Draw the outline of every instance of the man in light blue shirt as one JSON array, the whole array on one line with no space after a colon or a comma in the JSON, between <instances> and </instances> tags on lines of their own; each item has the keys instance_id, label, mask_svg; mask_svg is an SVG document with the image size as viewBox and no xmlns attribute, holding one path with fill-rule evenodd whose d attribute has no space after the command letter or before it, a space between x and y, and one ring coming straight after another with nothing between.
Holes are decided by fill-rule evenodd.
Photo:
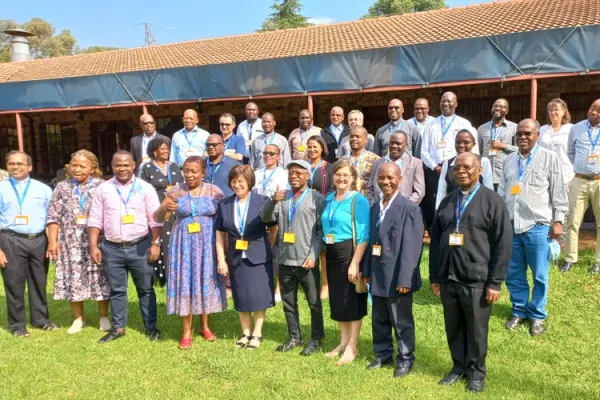
<instances>
[{"instance_id":1,"label":"man in light blue shirt","mask_svg":"<svg viewBox=\"0 0 600 400\"><path fill-rule=\"evenodd\" d=\"M184 112L183 119L184 128L174 134L172 138L170 158L170 162L174 162L181 168L188 157L195 156L203 157L205 153L206 142L210 133L198 127L198 116L196 110L189 109Z\"/></svg>"},{"instance_id":2,"label":"man in light blue shirt","mask_svg":"<svg viewBox=\"0 0 600 400\"><path fill-rule=\"evenodd\" d=\"M25 283L27 282L29 297L31 323L33 327L49 331L59 329L49 321L46 294L48 263L45 257L47 245L45 230L48 205L52 194L50 187L29 177L32 166L32 158L25 153L11 150L6 157L6 163L10 178L0 183L0 252L0 268L5 290L10 334L23 337L29 336L26 326L25 299Z\"/></svg>"}]
</instances>

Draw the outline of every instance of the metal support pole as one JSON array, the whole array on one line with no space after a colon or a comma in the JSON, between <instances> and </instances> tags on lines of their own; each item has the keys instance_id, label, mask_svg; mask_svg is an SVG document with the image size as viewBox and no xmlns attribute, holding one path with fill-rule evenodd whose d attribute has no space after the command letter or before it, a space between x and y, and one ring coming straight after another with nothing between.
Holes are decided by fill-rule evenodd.
<instances>
[{"instance_id":1,"label":"metal support pole","mask_svg":"<svg viewBox=\"0 0 600 400\"><path fill-rule=\"evenodd\" d=\"M24 144L23 135L22 122L20 113L15 113L16 119L16 123L17 135L18 147L19 151L24 152Z\"/></svg>"},{"instance_id":2,"label":"metal support pole","mask_svg":"<svg viewBox=\"0 0 600 400\"><path fill-rule=\"evenodd\" d=\"M531 82L530 105L530 116L532 119L536 119L537 115L537 97L538 89L537 80L536 78L532 78Z\"/></svg>"}]
</instances>

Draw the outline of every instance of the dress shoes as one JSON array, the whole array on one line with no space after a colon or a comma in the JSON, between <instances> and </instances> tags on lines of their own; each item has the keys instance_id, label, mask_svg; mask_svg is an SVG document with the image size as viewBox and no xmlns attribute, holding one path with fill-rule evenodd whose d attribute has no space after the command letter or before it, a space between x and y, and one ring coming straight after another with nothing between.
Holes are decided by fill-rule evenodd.
<instances>
[{"instance_id":1,"label":"dress shoes","mask_svg":"<svg viewBox=\"0 0 600 400\"><path fill-rule=\"evenodd\" d=\"M286 352L294 349L294 348L302 346L303 342L300 340L291 339L285 343L278 346L276 350L279 352Z\"/></svg>"},{"instance_id":2,"label":"dress shoes","mask_svg":"<svg viewBox=\"0 0 600 400\"><path fill-rule=\"evenodd\" d=\"M393 376L395 378L401 379L405 377L410 373L412 366L410 367L406 367L400 366L395 368Z\"/></svg>"},{"instance_id":3,"label":"dress shoes","mask_svg":"<svg viewBox=\"0 0 600 400\"><path fill-rule=\"evenodd\" d=\"M146 334L147 338L151 341L157 341L163 339L159 330L155 328L152 329L147 331Z\"/></svg>"},{"instance_id":4,"label":"dress shoes","mask_svg":"<svg viewBox=\"0 0 600 400\"><path fill-rule=\"evenodd\" d=\"M464 378L464 374L460 374L452 372L449 373L449 374L438 382L438 384L447 386L455 384L455 383Z\"/></svg>"},{"instance_id":5,"label":"dress shoes","mask_svg":"<svg viewBox=\"0 0 600 400\"><path fill-rule=\"evenodd\" d=\"M381 359L377 358L371 362L366 368L370 370L378 369L383 367L386 365L392 364L392 360L391 358L387 359Z\"/></svg>"},{"instance_id":6,"label":"dress shoes","mask_svg":"<svg viewBox=\"0 0 600 400\"><path fill-rule=\"evenodd\" d=\"M308 344L304 347L300 353L300 355L305 356L309 356L318 352L322 350L322 344L320 340L310 340Z\"/></svg>"},{"instance_id":7,"label":"dress shoes","mask_svg":"<svg viewBox=\"0 0 600 400\"><path fill-rule=\"evenodd\" d=\"M600 263L597 262L593 264L590 271L592 275L593 274L597 274L600 273Z\"/></svg>"},{"instance_id":8,"label":"dress shoes","mask_svg":"<svg viewBox=\"0 0 600 400\"><path fill-rule=\"evenodd\" d=\"M29 337L29 333L26 329L22 328L24 329L19 329L11 330L11 334L16 337Z\"/></svg>"},{"instance_id":9,"label":"dress shoes","mask_svg":"<svg viewBox=\"0 0 600 400\"><path fill-rule=\"evenodd\" d=\"M32 326L36 329L38 329L46 331L56 331L59 329L58 326L52 323L48 323L48 324L36 326Z\"/></svg>"},{"instance_id":10,"label":"dress shoes","mask_svg":"<svg viewBox=\"0 0 600 400\"><path fill-rule=\"evenodd\" d=\"M544 325L544 321L542 320L530 320L529 332L531 336L537 336L541 335L545 332Z\"/></svg>"},{"instance_id":11,"label":"dress shoes","mask_svg":"<svg viewBox=\"0 0 600 400\"><path fill-rule=\"evenodd\" d=\"M468 379L467 391L476 393L483 392L484 388L484 380L482 380Z\"/></svg>"},{"instance_id":12,"label":"dress shoes","mask_svg":"<svg viewBox=\"0 0 600 400\"><path fill-rule=\"evenodd\" d=\"M505 325L506 329L511 330L515 329L516 328L524 323L524 319L521 318L517 316L513 315L510 319L508 319Z\"/></svg>"},{"instance_id":13,"label":"dress shoes","mask_svg":"<svg viewBox=\"0 0 600 400\"><path fill-rule=\"evenodd\" d=\"M124 331L122 332L118 330L114 329L107 334L100 339L99 338L99 343L102 344L110 342L121 338L126 335Z\"/></svg>"},{"instance_id":14,"label":"dress shoes","mask_svg":"<svg viewBox=\"0 0 600 400\"><path fill-rule=\"evenodd\" d=\"M567 272L571 269L574 264L575 263L567 262L565 261L559 269L560 272Z\"/></svg>"}]
</instances>

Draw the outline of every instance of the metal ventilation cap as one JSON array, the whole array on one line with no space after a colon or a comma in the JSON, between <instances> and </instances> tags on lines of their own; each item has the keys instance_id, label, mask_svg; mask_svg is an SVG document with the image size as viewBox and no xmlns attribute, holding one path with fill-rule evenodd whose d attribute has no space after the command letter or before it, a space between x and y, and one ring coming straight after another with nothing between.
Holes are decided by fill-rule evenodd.
<instances>
[{"instance_id":1,"label":"metal ventilation cap","mask_svg":"<svg viewBox=\"0 0 600 400\"><path fill-rule=\"evenodd\" d=\"M28 31L21 29L7 29L3 31L5 32L4 33L11 36L19 36L26 37L35 36L34 34Z\"/></svg>"}]
</instances>

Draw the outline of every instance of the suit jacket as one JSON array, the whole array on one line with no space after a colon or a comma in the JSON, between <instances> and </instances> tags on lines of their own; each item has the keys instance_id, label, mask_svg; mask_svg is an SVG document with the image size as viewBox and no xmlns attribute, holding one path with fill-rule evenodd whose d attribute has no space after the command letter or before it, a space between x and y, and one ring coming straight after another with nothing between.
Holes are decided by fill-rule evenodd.
<instances>
[{"instance_id":1,"label":"suit jacket","mask_svg":"<svg viewBox=\"0 0 600 400\"><path fill-rule=\"evenodd\" d=\"M419 205L425 196L425 183L423 165L422 160L405 153L401 159L403 160L401 169L402 175L402 179L400 183L400 194L404 197ZM373 203L379 203L380 199L380 192L377 185L377 177L378 169L386 162L386 158L382 157L374 163L370 180L369 179L367 190L368 197Z\"/></svg>"},{"instance_id":2,"label":"suit jacket","mask_svg":"<svg viewBox=\"0 0 600 400\"><path fill-rule=\"evenodd\" d=\"M335 163L337 160L337 150L339 146L337 141L330 129L330 124L322 129L321 135L327 145L328 155L324 159L331 163ZM343 124L343 130L340 136L339 141L341 144L342 139L350 135L351 130L349 126Z\"/></svg>"},{"instance_id":3,"label":"suit jacket","mask_svg":"<svg viewBox=\"0 0 600 400\"><path fill-rule=\"evenodd\" d=\"M363 277L369 277L372 296L387 297L393 297L400 296L397 290L397 286L410 288L412 292L419 290L421 286L421 280L419 267L422 253L424 227L420 208L415 204L402 196L396 196L379 228L376 227L379 217L380 210L379 203L375 204L371 207L371 235L369 245L366 252L363 268ZM381 256L372 256L373 245L382 245Z\"/></svg>"},{"instance_id":4,"label":"suit jacket","mask_svg":"<svg viewBox=\"0 0 600 400\"><path fill-rule=\"evenodd\" d=\"M130 152L132 153L134 161L136 165L136 169L137 171L142 162L142 156L141 151L142 153L143 139L144 133L133 137L130 142ZM155 137L157 138L159 137L165 140L170 149L171 145L171 139L168 137L161 134L157 132ZM146 154L143 155L146 156Z\"/></svg>"},{"instance_id":5,"label":"suit jacket","mask_svg":"<svg viewBox=\"0 0 600 400\"><path fill-rule=\"evenodd\" d=\"M267 263L272 260L272 255L266 231L266 225L262 220L259 213L269 198L253 192L251 196L248 212L246 218L243 239L248 241L248 249L246 253L247 258L250 263L255 265ZM215 228L216 230L227 233L227 248L226 252L227 264L231 266L239 265L241 262L242 251L235 249L236 240L241 239L240 233L235 225L235 200L236 196L232 195L222 200L218 206Z\"/></svg>"}]
</instances>

